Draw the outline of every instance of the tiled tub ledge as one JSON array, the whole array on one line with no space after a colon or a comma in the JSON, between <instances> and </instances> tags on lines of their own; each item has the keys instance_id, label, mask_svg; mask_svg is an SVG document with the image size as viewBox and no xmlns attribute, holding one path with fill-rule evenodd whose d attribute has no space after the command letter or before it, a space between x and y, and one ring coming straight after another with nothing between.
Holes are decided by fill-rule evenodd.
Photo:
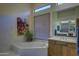
<instances>
[{"instance_id":1,"label":"tiled tub ledge","mask_svg":"<svg viewBox=\"0 0 79 59\"><path fill-rule=\"evenodd\" d=\"M14 51L16 55L21 56L47 56L48 54L47 55L48 42L44 41L35 41L31 42L19 42L12 44L13 51Z\"/></svg>"}]
</instances>

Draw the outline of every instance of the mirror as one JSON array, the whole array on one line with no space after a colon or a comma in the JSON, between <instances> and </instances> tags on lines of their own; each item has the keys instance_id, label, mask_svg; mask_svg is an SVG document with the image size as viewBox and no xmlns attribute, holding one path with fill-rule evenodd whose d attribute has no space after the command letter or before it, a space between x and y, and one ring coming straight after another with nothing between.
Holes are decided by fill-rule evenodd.
<instances>
[{"instance_id":1,"label":"mirror","mask_svg":"<svg viewBox=\"0 0 79 59\"><path fill-rule=\"evenodd\" d=\"M61 21L56 23L59 25L56 25L55 34L58 35L64 36L62 35L67 36L76 36L76 24L75 20L69 20L65 21Z\"/></svg>"}]
</instances>

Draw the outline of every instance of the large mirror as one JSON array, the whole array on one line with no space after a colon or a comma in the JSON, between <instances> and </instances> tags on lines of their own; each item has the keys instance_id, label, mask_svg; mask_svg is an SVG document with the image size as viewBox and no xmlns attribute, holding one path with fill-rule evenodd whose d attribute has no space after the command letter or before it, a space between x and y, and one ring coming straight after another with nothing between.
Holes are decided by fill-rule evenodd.
<instances>
[{"instance_id":1,"label":"large mirror","mask_svg":"<svg viewBox=\"0 0 79 59\"><path fill-rule=\"evenodd\" d=\"M72 36L72 37L76 36L76 24L74 20L69 20L65 21L61 21L57 22L57 24L55 30L55 35L62 36Z\"/></svg>"}]
</instances>

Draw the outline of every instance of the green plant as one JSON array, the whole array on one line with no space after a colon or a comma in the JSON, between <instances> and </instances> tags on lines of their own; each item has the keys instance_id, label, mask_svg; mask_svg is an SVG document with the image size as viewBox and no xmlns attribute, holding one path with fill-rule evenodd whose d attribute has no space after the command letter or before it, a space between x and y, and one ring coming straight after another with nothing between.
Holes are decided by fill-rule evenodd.
<instances>
[{"instance_id":1,"label":"green plant","mask_svg":"<svg viewBox=\"0 0 79 59\"><path fill-rule=\"evenodd\" d=\"M32 41L33 39L33 35L30 31L26 31L28 32L25 32L26 41Z\"/></svg>"}]
</instances>

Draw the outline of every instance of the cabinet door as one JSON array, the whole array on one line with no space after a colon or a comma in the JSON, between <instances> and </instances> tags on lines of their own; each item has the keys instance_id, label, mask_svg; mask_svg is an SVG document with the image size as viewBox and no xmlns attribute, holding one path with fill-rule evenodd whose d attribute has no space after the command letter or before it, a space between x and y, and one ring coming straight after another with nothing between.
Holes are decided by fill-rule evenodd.
<instances>
[{"instance_id":1,"label":"cabinet door","mask_svg":"<svg viewBox=\"0 0 79 59\"><path fill-rule=\"evenodd\" d=\"M50 45L52 46L48 47L48 55L50 56L54 56L55 55L53 51L54 51L54 47L53 49L54 45Z\"/></svg>"},{"instance_id":2,"label":"cabinet door","mask_svg":"<svg viewBox=\"0 0 79 59\"><path fill-rule=\"evenodd\" d=\"M62 48L62 55L65 56L73 56L77 55L76 52L76 48L75 44L68 44L67 42L67 45L63 45Z\"/></svg>"},{"instance_id":3,"label":"cabinet door","mask_svg":"<svg viewBox=\"0 0 79 59\"><path fill-rule=\"evenodd\" d=\"M70 47L68 47L68 55L71 56L76 56L77 55L76 50L76 48Z\"/></svg>"},{"instance_id":4,"label":"cabinet door","mask_svg":"<svg viewBox=\"0 0 79 59\"><path fill-rule=\"evenodd\" d=\"M62 54L61 46L59 45L53 45L49 47L48 50L48 55L51 56L61 56Z\"/></svg>"},{"instance_id":5,"label":"cabinet door","mask_svg":"<svg viewBox=\"0 0 79 59\"><path fill-rule=\"evenodd\" d=\"M68 52L68 47L66 45L62 45L62 55L64 56L68 56L69 50Z\"/></svg>"},{"instance_id":6,"label":"cabinet door","mask_svg":"<svg viewBox=\"0 0 79 59\"><path fill-rule=\"evenodd\" d=\"M54 49L53 52L55 56L61 56L62 54L62 46L57 44L55 44L53 48Z\"/></svg>"},{"instance_id":7,"label":"cabinet door","mask_svg":"<svg viewBox=\"0 0 79 59\"><path fill-rule=\"evenodd\" d=\"M51 40L49 40L48 45L49 43L48 48L48 54L49 56L53 56L54 55L53 50L54 52L54 44L55 42Z\"/></svg>"},{"instance_id":8,"label":"cabinet door","mask_svg":"<svg viewBox=\"0 0 79 59\"><path fill-rule=\"evenodd\" d=\"M59 43L61 42L55 41L49 41L49 46L48 51L48 55L53 56L61 56L62 54L62 47Z\"/></svg>"},{"instance_id":9,"label":"cabinet door","mask_svg":"<svg viewBox=\"0 0 79 59\"><path fill-rule=\"evenodd\" d=\"M68 55L71 56L76 56L77 55L76 48L76 44L71 43L69 44L68 45L68 51L69 51Z\"/></svg>"}]
</instances>

